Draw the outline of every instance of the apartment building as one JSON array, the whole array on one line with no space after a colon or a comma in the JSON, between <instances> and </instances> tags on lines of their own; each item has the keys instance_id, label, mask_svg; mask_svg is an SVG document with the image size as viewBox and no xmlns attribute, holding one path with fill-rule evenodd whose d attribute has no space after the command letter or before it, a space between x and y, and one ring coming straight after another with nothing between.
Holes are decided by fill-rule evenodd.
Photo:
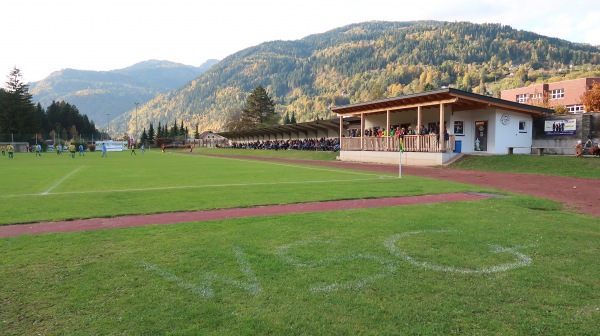
<instances>
[{"instance_id":1,"label":"apartment building","mask_svg":"<svg viewBox=\"0 0 600 336\"><path fill-rule=\"evenodd\" d=\"M562 105L566 107L568 112L573 114L590 112L592 111L585 111L584 107L581 101L581 97L586 91L591 89L593 83L600 83L600 77L595 77L591 78L583 78L550 83L537 84L521 88L505 90L501 90L501 99L532 105L554 107L552 106Z\"/></svg>"}]
</instances>

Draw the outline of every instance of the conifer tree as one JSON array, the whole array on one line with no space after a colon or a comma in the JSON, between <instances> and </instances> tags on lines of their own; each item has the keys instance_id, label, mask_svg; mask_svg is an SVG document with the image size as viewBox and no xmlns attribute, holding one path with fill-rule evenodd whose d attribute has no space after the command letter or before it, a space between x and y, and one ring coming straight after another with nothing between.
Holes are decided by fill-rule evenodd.
<instances>
[{"instance_id":1,"label":"conifer tree","mask_svg":"<svg viewBox=\"0 0 600 336\"><path fill-rule=\"evenodd\" d=\"M154 143L155 135L155 131L153 125L153 123L150 123L149 128L148 135L148 139L150 143Z\"/></svg>"},{"instance_id":2,"label":"conifer tree","mask_svg":"<svg viewBox=\"0 0 600 336\"><path fill-rule=\"evenodd\" d=\"M249 129L265 126L274 125L277 123L277 117L275 111L273 100L269 97L265 89L259 85L251 92L246 101L246 106L242 109L241 122L244 128Z\"/></svg>"},{"instance_id":3,"label":"conifer tree","mask_svg":"<svg viewBox=\"0 0 600 336\"><path fill-rule=\"evenodd\" d=\"M35 117L35 106L32 102L32 96L29 92L29 87L22 80L22 75L19 69L14 67L8 76L5 93L3 99L3 105L0 114L0 134L15 134L20 135L37 133L41 131L41 121Z\"/></svg>"}]
</instances>

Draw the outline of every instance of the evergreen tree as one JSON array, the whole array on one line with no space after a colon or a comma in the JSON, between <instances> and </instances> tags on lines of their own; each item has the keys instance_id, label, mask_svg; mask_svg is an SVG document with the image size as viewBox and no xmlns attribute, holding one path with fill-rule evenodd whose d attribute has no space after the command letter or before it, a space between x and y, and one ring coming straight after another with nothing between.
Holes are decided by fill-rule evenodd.
<instances>
[{"instance_id":1,"label":"evergreen tree","mask_svg":"<svg viewBox=\"0 0 600 336\"><path fill-rule=\"evenodd\" d=\"M295 124L297 123L295 115L295 112L293 112L290 120L290 124Z\"/></svg>"},{"instance_id":2,"label":"evergreen tree","mask_svg":"<svg viewBox=\"0 0 600 336\"><path fill-rule=\"evenodd\" d=\"M29 88L22 80L22 75L19 69L14 67L8 76L5 93L3 98L2 111L0 111L0 134L7 134L26 135L41 132L41 120L36 118L35 107L32 101L32 97L28 90Z\"/></svg>"},{"instance_id":3,"label":"evergreen tree","mask_svg":"<svg viewBox=\"0 0 600 336\"><path fill-rule=\"evenodd\" d=\"M196 124L194 136L194 139L199 139L200 137L199 131L199 127L198 124Z\"/></svg>"},{"instance_id":4,"label":"evergreen tree","mask_svg":"<svg viewBox=\"0 0 600 336\"><path fill-rule=\"evenodd\" d=\"M157 138L164 138L164 135L162 129L161 123L160 120L158 125L157 132Z\"/></svg>"},{"instance_id":5,"label":"evergreen tree","mask_svg":"<svg viewBox=\"0 0 600 336\"><path fill-rule=\"evenodd\" d=\"M171 128L168 132L168 137L170 138L174 138L178 136L179 134L179 132L176 120L175 120L172 127Z\"/></svg>"},{"instance_id":6,"label":"evergreen tree","mask_svg":"<svg viewBox=\"0 0 600 336\"><path fill-rule=\"evenodd\" d=\"M275 105L272 99L268 95L265 89L259 85L251 92L246 101L246 105L244 109L242 109L241 122L244 128L249 129L266 126L275 125L277 122L277 117L275 111Z\"/></svg>"},{"instance_id":7,"label":"evergreen tree","mask_svg":"<svg viewBox=\"0 0 600 336\"><path fill-rule=\"evenodd\" d=\"M184 137L184 138L187 137L187 131L184 126L183 121L184 120L181 120L181 124L179 128L179 134L177 135Z\"/></svg>"},{"instance_id":8,"label":"evergreen tree","mask_svg":"<svg viewBox=\"0 0 600 336\"><path fill-rule=\"evenodd\" d=\"M289 115L289 112L286 112L285 118L284 120L284 124L286 125L291 123Z\"/></svg>"},{"instance_id":9,"label":"evergreen tree","mask_svg":"<svg viewBox=\"0 0 600 336\"><path fill-rule=\"evenodd\" d=\"M141 143L146 143L148 140L148 136L146 132L146 128L144 127L140 140L141 140Z\"/></svg>"},{"instance_id":10,"label":"evergreen tree","mask_svg":"<svg viewBox=\"0 0 600 336\"><path fill-rule=\"evenodd\" d=\"M148 136L149 143L153 144L155 139L155 131L153 125L153 123L150 123L149 127Z\"/></svg>"}]
</instances>

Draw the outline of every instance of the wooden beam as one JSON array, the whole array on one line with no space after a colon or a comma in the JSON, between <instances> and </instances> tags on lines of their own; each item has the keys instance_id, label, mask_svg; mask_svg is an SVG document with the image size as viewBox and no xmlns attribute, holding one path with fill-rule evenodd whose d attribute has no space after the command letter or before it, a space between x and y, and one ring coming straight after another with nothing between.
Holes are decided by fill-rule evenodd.
<instances>
[{"instance_id":1,"label":"wooden beam","mask_svg":"<svg viewBox=\"0 0 600 336\"><path fill-rule=\"evenodd\" d=\"M453 98L433 101L429 101L420 103L403 105L402 104L393 106L372 109L359 111L353 111L344 113L336 112L338 115L342 115L349 114L358 115L371 114L379 112L380 113L384 113L388 110L392 111L390 112L401 110L412 109L420 107L433 106L441 104L450 104L458 102L458 96Z\"/></svg>"}]
</instances>

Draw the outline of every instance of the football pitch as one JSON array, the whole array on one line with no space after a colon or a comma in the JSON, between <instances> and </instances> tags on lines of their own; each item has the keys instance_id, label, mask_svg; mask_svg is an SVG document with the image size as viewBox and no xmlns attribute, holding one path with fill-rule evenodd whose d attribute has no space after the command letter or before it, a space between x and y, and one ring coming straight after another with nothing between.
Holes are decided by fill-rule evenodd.
<instances>
[{"instance_id":1,"label":"football pitch","mask_svg":"<svg viewBox=\"0 0 600 336\"><path fill-rule=\"evenodd\" d=\"M450 334L595 334L600 327L600 219L564 211L558 203L542 199L502 193L506 196L475 201L281 215L79 232L19 236L0 239L0 335L174 334L179 335L346 334L359 335ZM0 225L34 222L323 201L479 191L501 193L481 187L423 178L299 165L156 151L138 153L134 157L129 152L111 153L103 159L98 152L72 158L49 152L40 157L18 153L12 161L0 157Z\"/></svg>"}]
</instances>

